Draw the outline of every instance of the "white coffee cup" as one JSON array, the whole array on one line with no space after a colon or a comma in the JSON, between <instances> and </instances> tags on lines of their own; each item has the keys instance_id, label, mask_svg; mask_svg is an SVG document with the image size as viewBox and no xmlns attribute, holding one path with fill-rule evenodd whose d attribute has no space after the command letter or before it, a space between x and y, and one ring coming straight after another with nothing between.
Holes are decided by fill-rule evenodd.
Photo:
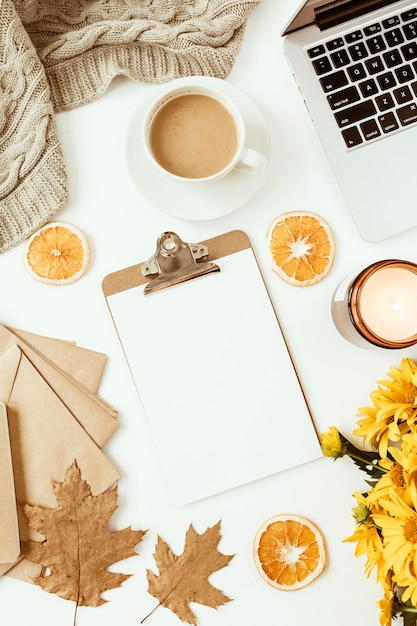
<instances>
[{"instance_id":1,"label":"white coffee cup","mask_svg":"<svg viewBox=\"0 0 417 626\"><path fill-rule=\"evenodd\" d=\"M173 81L166 84L150 104L143 123L142 138L145 152L149 159L162 174L175 181L189 184L213 182L223 178L236 168L247 171L248 175L263 172L268 161L264 155L246 145L246 132L245 121L237 104L219 88L212 85L177 83Z\"/></svg>"}]
</instances>

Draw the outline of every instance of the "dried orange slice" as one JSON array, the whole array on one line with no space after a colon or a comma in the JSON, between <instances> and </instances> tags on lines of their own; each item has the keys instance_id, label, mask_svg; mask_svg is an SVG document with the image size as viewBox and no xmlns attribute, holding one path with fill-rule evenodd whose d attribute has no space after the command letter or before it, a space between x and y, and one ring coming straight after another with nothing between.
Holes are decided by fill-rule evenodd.
<instances>
[{"instance_id":1,"label":"dried orange slice","mask_svg":"<svg viewBox=\"0 0 417 626\"><path fill-rule=\"evenodd\" d=\"M75 282L84 274L88 266L90 254L88 240L82 231L71 224L64 222L51 222L46 224L31 235L27 243L24 256L24 265L31 276L37 280L49 284L61 285Z\"/></svg>"},{"instance_id":2,"label":"dried orange slice","mask_svg":"<svg viewBox=\"0 0 417 626\"><path fill-rule=\"evenodd\" d=\"M274 516L268 520L259 528L254 539L253 548L254 559L258 570L264 580L277 589L285 591L297 590L306 586L318 577L323 571L326 559L325 547L322 533L309 519L296 514L283 514Z\"/></svg>"},{"instance_id":3,"label":"dried orange slice","mask_svg":"<svg viewBox=\"0 0 417 626\"><path fill-rule=\"evenodd\" d=\"M333 233L327 222L320 216L315 213L296 211L283 214L274 220L269 229L267 235L273 262L273 269L284 281L297 286L310 286L322 280L330 271L334 263L336 247Z\"/></svg>"}]
</instances>

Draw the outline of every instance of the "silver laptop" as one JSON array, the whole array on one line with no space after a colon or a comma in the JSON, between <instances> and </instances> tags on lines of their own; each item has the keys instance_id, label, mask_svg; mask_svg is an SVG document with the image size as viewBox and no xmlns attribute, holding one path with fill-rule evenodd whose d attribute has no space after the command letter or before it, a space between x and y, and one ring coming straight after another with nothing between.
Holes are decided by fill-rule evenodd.
<instances>
[{"instance_id":1,"label":"silver laptop","mask_svg":"<svg viewBox=\"0 0 417 626\"><path fill-rule=\"evenodd\" d=\"M360 235L369 242L378 241L417 226L417 0L337 0L331 3L320 0L307 0L284 30L284 51Z\"/></svg>"}]
</instances>

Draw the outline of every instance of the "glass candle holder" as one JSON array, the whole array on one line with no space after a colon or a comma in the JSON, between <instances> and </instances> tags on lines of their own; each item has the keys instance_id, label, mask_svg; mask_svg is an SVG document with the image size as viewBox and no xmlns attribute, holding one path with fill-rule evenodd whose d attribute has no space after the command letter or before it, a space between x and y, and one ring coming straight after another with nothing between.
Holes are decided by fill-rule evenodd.
<instances>
[{"instance_id":1,"label":"glass candle holder","mask_svg":"<svg viewBox=\"0 0 417 626\"><path fill-rule=\"evenodd\" d=\"M382 260L371 265L355 276L346 278L338 287L334 294L331 307L332 318L337 329L343 337L358 346L367 347L373 346L391 349L399 349L408 347L417 343L417 265L411 261L395 260Z\"/></svg>"}]
</instances>

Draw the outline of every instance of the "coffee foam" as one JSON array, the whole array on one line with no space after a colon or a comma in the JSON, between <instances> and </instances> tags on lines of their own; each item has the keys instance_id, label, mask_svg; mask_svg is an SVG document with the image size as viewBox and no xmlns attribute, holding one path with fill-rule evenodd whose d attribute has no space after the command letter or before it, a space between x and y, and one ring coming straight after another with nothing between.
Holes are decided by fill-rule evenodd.
<instances>
[{"instance_id":1,"label":"coffee foam","mask_svg":"<svg viewBox=\"0 0 417 626\"><path fill-rule=\"evenodd\" d=\"M185 178L195 179L208 177L218 173L228 166L235 156L238 146L238 132L232 115L220 101L204 94L191 93L179 95L170 99L159 108L152 121L149 134L149 140L152 153L159 165L172 174Z\"/></svg>"}]
</instances>

